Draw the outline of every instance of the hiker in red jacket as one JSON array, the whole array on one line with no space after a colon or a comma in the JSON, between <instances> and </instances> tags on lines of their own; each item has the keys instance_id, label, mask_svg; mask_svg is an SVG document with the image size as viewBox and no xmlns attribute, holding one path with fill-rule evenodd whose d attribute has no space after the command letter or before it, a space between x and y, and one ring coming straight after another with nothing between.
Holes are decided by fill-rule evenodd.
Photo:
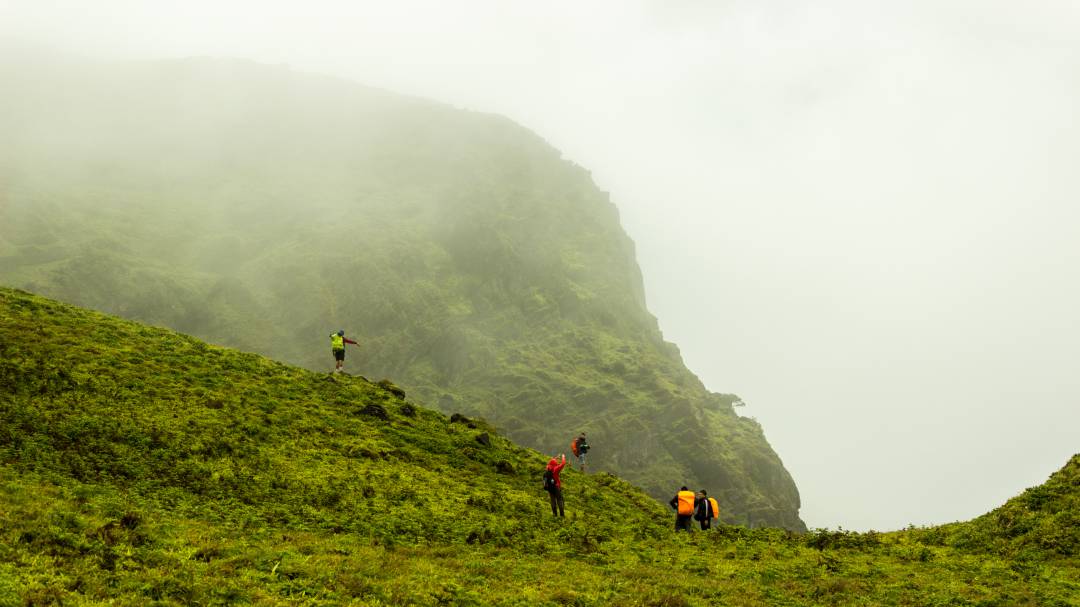
<instances>
[{"instance_id":1,"label":"hiker in red jacket","mask_svg":"<svg viewBox=\"0 0 1080 607\"><path fill-rule=\"evenodd\" d=\"M564 500L561 488L560 472L565 467L567 462L565 454L561 454L561 463L557 458L553 457L549 460L546 469L553 478L553 487L548 488L553 516L565 516L564 511Z\"/></svg>"}]
</instances>

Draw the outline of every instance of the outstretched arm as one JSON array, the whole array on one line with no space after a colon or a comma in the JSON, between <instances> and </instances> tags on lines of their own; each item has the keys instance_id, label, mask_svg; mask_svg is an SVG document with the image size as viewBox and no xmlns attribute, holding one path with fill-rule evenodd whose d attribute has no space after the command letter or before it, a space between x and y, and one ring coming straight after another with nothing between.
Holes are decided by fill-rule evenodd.
<instances>
[{"instance_id":1,"label":"outstretched arm","mask_svg":"<svg viewBox=\"0 0 1080 607\"><path fill-rule=\"evenodd\" d=\"M565 454L561 454L561 462L556 466L555 471L560 471L565 467L567 462L566 459Z\"/></svg>"},{"instance_id":2,"label":"outstretched arm","mask_svg":"<svg viewBox=\"0 0 1080 607\"><path fill-rule=\"evenodd\" d=\"M347 344L358 345L359 345L359 343L350 339L346 338L343 338L343 343Z\"/></svg>"}]
</instances>

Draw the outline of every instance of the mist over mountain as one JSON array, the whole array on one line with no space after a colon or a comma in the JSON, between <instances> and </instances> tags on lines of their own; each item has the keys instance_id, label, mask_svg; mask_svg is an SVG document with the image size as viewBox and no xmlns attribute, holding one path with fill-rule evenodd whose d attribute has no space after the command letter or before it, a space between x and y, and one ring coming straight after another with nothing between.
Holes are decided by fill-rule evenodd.
<instances>
[{"instance_id":1,"label":"mist over mountain","mask_svg":"<svg viewBox=\"0 0 1080 607\"><path fill-rule=\"evenodd\" d=\"M389 376L413 397L446 411L484 417L516 441L547 453L563 452L576 432L589 432L591 469L616 472L660 499L683 484L709 489L730 522L802 529L797 488L755 421L735 414L736 395L710 393L684 365L676 345L665 342L646 304L633 244L620 227L617 208L583 168L565 160L540 137L500 116L470 112L337 80L244 61L196 59L132 64L8 63L0 66L0 89L19 92L0 101L0 282L322 371L331 368L327 334L340 328L362 343L347 359L348 370L375 379Z\"/></svg>"}]
</instances>

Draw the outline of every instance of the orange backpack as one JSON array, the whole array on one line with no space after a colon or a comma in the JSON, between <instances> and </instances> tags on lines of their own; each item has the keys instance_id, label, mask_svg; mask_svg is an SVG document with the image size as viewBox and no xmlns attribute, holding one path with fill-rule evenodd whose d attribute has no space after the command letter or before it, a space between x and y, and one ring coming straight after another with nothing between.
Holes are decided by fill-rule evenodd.
<instances>
[{"instance_id":1,"label":"orange backpack","mask_svg":"<svg viewBox=\"0 0 1080 607\"><path fill-rule=\"evenodd\" d=\"M578 442L576 438L572 441L571 446L571 450L574 456L579 456Z\"/></svg>"},{"instance_id":2,"label":"orange backpack","mask_svg":"<svg viewBox=\"0 0 1080 607\"><path fill-rule=\"evenodd\" d=\"M712 508L712 519L718 519L718 515L719 511L718 507L718 503L715 498L709 497L708 499Z\"/></svg>"},{"instance_id":3,"label":"orange backpack","mask_svg":"<svg viewBox=\"0 0 1080 607\"><path fill-rule=\"evenodd\" d=\"M678 514L684 516L691 516L694 512L695 493L689 491L679 491L677 494Z\"/></svg>"}]
</instances>

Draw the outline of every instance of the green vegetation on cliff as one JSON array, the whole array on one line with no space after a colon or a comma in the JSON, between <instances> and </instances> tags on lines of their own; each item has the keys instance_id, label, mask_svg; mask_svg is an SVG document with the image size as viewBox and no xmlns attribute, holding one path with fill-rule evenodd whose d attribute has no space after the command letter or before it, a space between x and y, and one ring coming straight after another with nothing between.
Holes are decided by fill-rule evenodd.
<instances>
[{"instance_id":1,"label":"green vegetation on cliff","mask_svg":"<svg viewBox=\"0 0 1080 607\"><path fill-rule=\"evenodd\" d=\"M552 519L539 479L544 456L511 444L481 421L454 421L402 396L391 383L319 374L17 291L0 290L0 605L515 605L642 606L879 605L1080 606L1076 541L1047 542L1050 537L1074 537L1080 494L1077 457L1050 481L972 523L886 534L822 531L801 535L779 530L723 526L706 534L675 535L671 514L639 490L612 475L565 472L568 517ZM998 516L1006 510L1010 521L1025 521L1026 532ZM1012 549L1026 544L1042 546L1033 552Z\"/></svg>"},{"instance_id":2,"label":"green vegetation on cliff","mask_svg":"<svg viewBox=\"0 0 1080 607\"><path fill-rule=\"evenodd\" d=\"M733 412L734 395L710 393L685 366L648 311L633 244L620 227L617 210L585 170L565 160L540 138L503 118L458 110L330 79L250 63L195 60L134 65L0 65L0 88L20 93L0 99L0 282L317 370L330 368L327 333L342 328L364 343L347 368L372 377L389 377L441 411L484 417L517 442L549 453L564 451L578 431L590 432L592 469L615 472L660 499L683 483L718 496L728 522L802 529L797 488L756 422Z\"/></svg>"}]
</instances>

